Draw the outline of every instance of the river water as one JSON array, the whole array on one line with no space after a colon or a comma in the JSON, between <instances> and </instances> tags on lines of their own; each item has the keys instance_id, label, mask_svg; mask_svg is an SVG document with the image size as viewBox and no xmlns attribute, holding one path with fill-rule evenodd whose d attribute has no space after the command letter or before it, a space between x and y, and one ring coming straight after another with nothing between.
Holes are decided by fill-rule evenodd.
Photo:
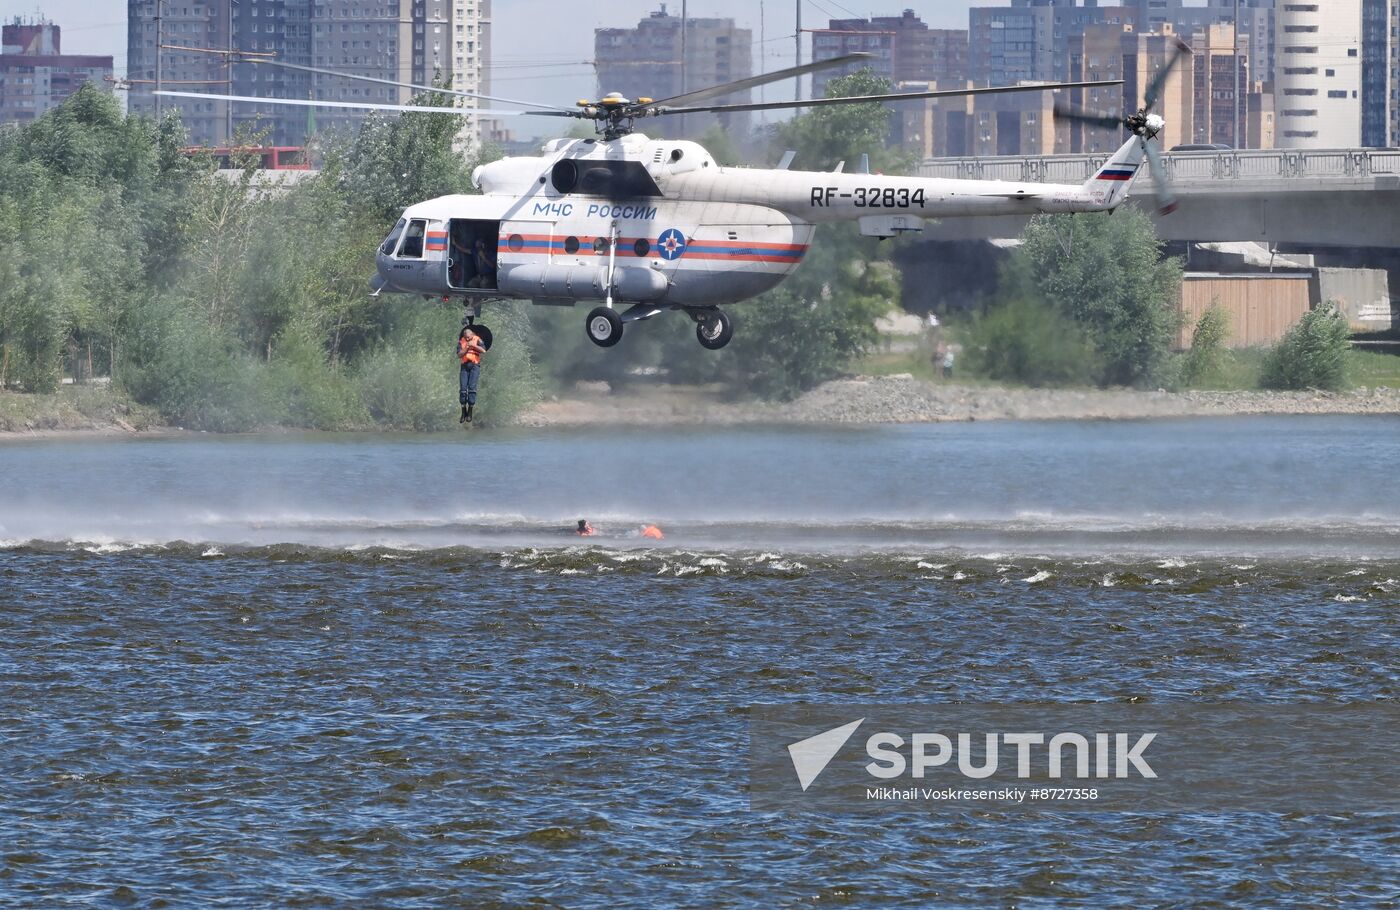
<instances>
[{"instance_id":1,"label":"river water","mask_svg":"<svg viewBox=\"0 0 1400 910\"><path fill-rule=\"evenodd\" d=\"M1014 811L777 816L748 809L746 707L777 702L1233 701L1267 703L1393 700L1400 695L1400 476L1394 468L1400 419L1324 417L1105 423L1003 423L874 428L527 431L424 437L197 438L5 444L0 459L0 905L145 906L796 906L1400 906L1400 821L1391 815L1109 814ZM585 541L567 532L583 516L603 533ZM633 536L644 521L662 525L663 543Z\"/></svg>"}]
</instances>

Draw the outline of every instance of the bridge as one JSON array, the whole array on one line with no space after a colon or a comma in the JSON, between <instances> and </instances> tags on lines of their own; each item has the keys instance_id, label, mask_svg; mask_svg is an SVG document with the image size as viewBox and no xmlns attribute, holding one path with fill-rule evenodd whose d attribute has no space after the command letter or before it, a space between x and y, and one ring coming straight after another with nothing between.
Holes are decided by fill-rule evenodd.
<instances>
[{"instance_id":1,"label":"bridge","mask_svg":"<svg viewBox=\"0 0 1400 910\"><path fill-rule=\"evenodd\" d=\"M1271 245L1290 244L1312 247L1359 247L1400 249L1400 149L1342 149L1334 150L1250 150L1164 154L1165 166L1181 205L1176 213L1157 218L1152 179L1145 173L1134 184L1127 202L1153 214L1162 239L1189 242L1255 241ZM1078 184L1087 180L1108 159L1107 154L926 159L917 170L917 176ZM1029 217L962 217L926 225L922 236L933 241L1018 237Z\"/></svg>"}]
</instances>

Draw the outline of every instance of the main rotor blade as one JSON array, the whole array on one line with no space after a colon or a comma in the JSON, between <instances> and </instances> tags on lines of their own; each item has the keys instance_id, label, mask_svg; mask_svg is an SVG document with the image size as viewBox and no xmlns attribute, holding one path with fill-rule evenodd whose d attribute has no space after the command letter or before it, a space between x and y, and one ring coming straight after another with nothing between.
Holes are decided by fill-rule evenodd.
<instances>
[{"instance_id":1,"label":"main rotor blade","mask_svg":"<svg viewBox=\"0 0 1400 910\"><path fill-rule=\"evenodd\" d=\"M1168 215L1177 210L1178 202L1173 190L1159 151L1151 140L1143 139L1146 154L1151 172L1158 205L1158 214L1163 216Z\"/></svg>"},{"instance_id":2,"label":"main rotor blade","mask_svg":"<svg viewBox=\"0 0 1400 910\"><path fill-rule=\"evenodd\" d=\"M1171 72L1183 57L1193 55L1193 51L1182 39L1177 38L1175 52L1171 58L1153 77L1144 95L1144 111L1152 111L1160 99L1160 95Z\"/></svg>"},{"instance_id":3,"label":"main rotor blade","mask_svg":"<svg viewBox=\"0 0 1400 910\"><path fill-rule=\"evenodd\" d=\"M463 115L483 115L497 117L540 113L545 115L576 116L570 112L550 112L520 111L412 105L392 105L363 102L340 102L303 99L286 99L162 90L152 93L160 96L232 101L274 105L340 109L358 109L385 110L412 113L429 113Z\"/></svg>"},{"instance_id":4,"label":"main rotor blade","mask_svg":"<svg viewBox=\"0 0 1400 910\"><path fill-rule=\"evenodd\" d=\"M256 58L247 58L236 62L270 66L358 81L380 84L461 97L511 104L553 111L564 110L555 106L492 96L433 86L402 82L285 62L270 59Z\"/></svg>"},{"instance_id":5,"label":"main rotor blade","mask_svg":"<svg viewBox=\"0 0 1400 910\"><path fill-rule=\"evenodd\" d=\"M682 94L655 101L644 107L649 107L681 103L689 104L757 87L778 81L873 58L873 54L859 52L813 62Z\"/></svg>"},{"instance_id":6,"label":"main rotor blade","mask_svg":"<svg viewBox=\"0 0 1400 910\"><path fill-rule=\"evenodd\" d=\"M1099 112L1088 111L1069 105L1057 104L1054 109L1055 118L1085 123L1104 129L1121 129L1125 126L1122 118Z\"/></svg>"},{"instance_id":7,"label":"main rotor blade","mask_svg":"<svg viewBox=\"0 0 1400 910\"><path fill-rule=\"evenodd\" d=\"M983 88L896 93L792 101L669 108L658 110L657 114L675 114L786 109L865 103L882 103L921 99L1053 90L1065 88L1088 88L1121 85L1121 80L1063 83L1016 86L1003 86Z\"/></svg>"}]
</instances>

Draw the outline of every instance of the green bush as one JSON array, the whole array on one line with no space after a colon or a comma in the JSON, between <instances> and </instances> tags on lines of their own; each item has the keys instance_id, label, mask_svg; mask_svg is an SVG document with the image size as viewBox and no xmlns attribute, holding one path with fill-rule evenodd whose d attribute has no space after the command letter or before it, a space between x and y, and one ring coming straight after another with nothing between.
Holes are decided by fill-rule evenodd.
<instances>
[{"instance_id":1,"label":"green bush","mask_svg":"<svg viewBox=\"0 0 1400 910\"><path fill-rule=\"evenodd\" d=\"M1214 304L1202 314L1193 332L1191 349L1182 357L1180 379L1181 384L1190 387L1219 382L1231 359L1230 353L1224 346L1229 334L1229 314L1222 308Z\"/></svg>"},{"instance_id":2,"label":"green bush","mask_svg":"<svg viewBox=\"0 0 1400 910\"><path fill-rule=\"evenodd\" d=\"M1047 303L1022 298L998 305L977 317L960 332L964 342L966 361L971 372L997 381L1020 383L1038 387L1083 384L1091 382L1100 369L1098 357L1083 328Z\"/></svg>"},{"instance_id":3,"label":"green bush","mask_svg":"<svg viewBox=\"0 0 1400 910\"><path fill-rule=\"evenodd\" d=\"M1306 314L1269 353L1264 364L1261 381L1265 388L1289 390L1313 389L1338 390L1348 387L1346 363L1350 347L1348 322L1334 302L1328 303Z\"/></svg>"},{"instance_id":4,"label":"green bush","mask_svg":"<svg viewBox=\"0 0 1400 910\"><path fill-rule=\"evenodd\" d=\"M168 298L158 298L138 308L133 321L136 328L131 337L130 362L121 375L121 386L138 401L155 407L167 421L179 426L221 432L248 431L268 422L263 385L260 381L260 363L237 351L233 342Z\"/></svg>"},{"instance_id":5,"label":"green bush","mask_svg":"<svg viewBox=\"0 0 1400 910\"><path fill-rule=\"evenodd\" d=\"M0 131L0 332L0 385L35 392L58 386L66 350L90 351L96 370L108 369L117 386L172 424L228 432L276 425L326 429L355 429L373 425L371 410L394 428L455 428L456 376L452 352L461 308L401 298L370 298L366 285L376 248L406 204L443 193L470 191L471 162L452 146L461 124L452 114L373 121L353 137L328 137L321 173L277 194L213 174L211 162L185 155L186 139L174 113L159 123L123 112L108 94L86 85L58 108L16 129ZM506 308L502 327L489 319L502 343L486 365L482 382L483 422L503 422L534 400L538 393L519 312ZM386 359L397 353L406 359L396 367Z\"/></svg>"},{"instance_id":6,"label":"green bush","mask_svg":"<svg viewBox=\"0 0 1400 910\"><path fill-rule=\"evenodd\" d=\"M481 321L493 331L493 346L483 360L476 419L485 426L496 426L508 423L540 401L542 382L530 351L531 322L526 312L529 304L513 303L499 303L488 306ZM448 404L449 408L456 400L455 389ZM454 359L453 383L458 381Z\"/></svg>"},{"instance_id":7,"label":"green bush","mask_svg":"<svg viewBox=\"0 0 1400 910\"><path fill-rule=\"evenodd\" d=\"M360 397L360 391L352 376L343 366L328 363L325 355L314 340L298 333L290 333L281 337L273 347L274 353L264 372L265 398L277 411L273 416L277 424L320 430L342 430L361 429L370 425L369 413Z\"/></svg>"},{"instance_id":8,"label":"green bush","mask_svg":"<svg viewBox=\"0 0 1400 910\"><path fill-rule=\"evenodd\" d=\"M51 393L58 388L60 377L60 353L65 336L61 313L50 299L31 300L27 306L15 308L12 316L0 332L0 360L4 381L22 391L36 393Z\"/></svg>"},{"instance_id":9,"label":"green bush","mask_svg":"<svg viewBox=\"0 0 1400 910\"><path fill-rule=\"evenodd\" d=\"M1162 258L1162 244L1149 217L1135 209L1123 209L1110 217L1098 214L1036 216L1023 234L1023 243L1011 259L1002 281L1007 298L1028 297L1051 303L1062 314L1078 322L1098 354L1095 381L1102 385L1145 385L1156 381L1179 325L1178 305L1182 271L1180 260Z\"/></svg>"},{"instance_id":10,"label":"green bush","mask_svg":"<svg viewBox=\"0 0 1400 910\"><path fill-rule=\"evenodd\" d=\"M406 346L388 345L360 359L357 366L356 379L360 397L370 415L379 425L400 430L429 431L446 429L456 423L456 369L449 351Z\"/></svg>"}]
</instances>

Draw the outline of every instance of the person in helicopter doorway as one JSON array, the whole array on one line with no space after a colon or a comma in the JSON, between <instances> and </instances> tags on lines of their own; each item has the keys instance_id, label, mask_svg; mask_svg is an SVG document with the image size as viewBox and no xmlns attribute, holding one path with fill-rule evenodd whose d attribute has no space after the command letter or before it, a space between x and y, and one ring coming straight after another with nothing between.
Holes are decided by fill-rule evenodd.
<instances>
[{"instance_id":1,"label":"person in helicopter doorway","mask_svg":"<svg viewBox=\"0 0 1400 910\"><path fill-rule=\"evenodd\" d=\"M471 286L470 282L476 277L474 252L471 247L468 234L455 221L451 232L450 285L459 289Z\"/></svg>"},{"instance_id":2,"label":"person in helicopter doorway","mask_svg":"<svg viewBox=\"0 0 1400 910\"><path fill-rule=\"evenodd\" d=\"M460 374L460 390L459 397L461 408L459 423L472 423L480 373L481 357L487 350L471 325L463 327L459 335L457 353L461 363Z\"/></svg>"},{"instance_id":3,"label":"person in helicopter doorway","mask_svg":"<svg viewBox=\"0 0 1400 910\"><path fill-rule=\"evenodd\" d=\"M468 286L477 288L496 289L496 270L493 256L484 239L478 237L473 244L473 263L476 277L471 279Z\"/></svg>"}]
</instances>

